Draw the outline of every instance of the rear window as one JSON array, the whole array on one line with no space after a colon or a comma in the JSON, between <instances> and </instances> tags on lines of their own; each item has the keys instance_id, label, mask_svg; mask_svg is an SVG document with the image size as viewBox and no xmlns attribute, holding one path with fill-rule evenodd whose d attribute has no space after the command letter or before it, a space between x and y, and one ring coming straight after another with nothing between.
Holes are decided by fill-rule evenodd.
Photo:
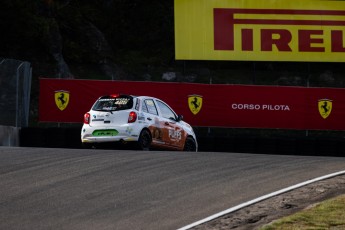
<instances>
[{"instance_id":1,"label":"rear window","mask_svg":"<svg viewBox=\"0 0 345 230\"><path fill-rule=\"evenodd\" d=\"M133 97L125 95L122 95L118 96L106 96L99 98L92 108L92 110L99 111L116 111L123 110L132 109L133 105Z\"/></svg>"}]
</instances>

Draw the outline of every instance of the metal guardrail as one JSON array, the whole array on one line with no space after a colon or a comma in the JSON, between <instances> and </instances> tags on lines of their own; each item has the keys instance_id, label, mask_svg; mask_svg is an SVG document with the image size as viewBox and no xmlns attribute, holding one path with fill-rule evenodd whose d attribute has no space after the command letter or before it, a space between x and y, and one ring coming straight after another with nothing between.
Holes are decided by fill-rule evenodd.
<instances>
[{"instance_id":1,"label":"metal guardrail","mask_svg":"<svg viewBox=\"0 0 345 230\"><path fill-rule=\"evenodd\" d=\"M29 119L30 97L31 84L32 72L31 64L29 62L9 59L0 58L0 125L18 127L27 127Z\"/></svg>"},{"instance_id":2,"label":"metal guardrail","mask_svg":"<svg viewBox=\"0 0 345 230\"><path fill-rule=\"evenodd\" d=\"M20 144L19 136L20 130L20 128L9 126L0 126L0 146L19 146Z\"/></svg>"}]
</instances>

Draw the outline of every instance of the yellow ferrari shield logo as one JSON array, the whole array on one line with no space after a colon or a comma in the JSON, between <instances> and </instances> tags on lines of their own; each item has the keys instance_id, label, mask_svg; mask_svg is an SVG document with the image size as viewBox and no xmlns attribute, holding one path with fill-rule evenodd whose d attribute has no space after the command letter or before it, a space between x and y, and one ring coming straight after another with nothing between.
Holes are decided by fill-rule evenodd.
<instances>
[{"instance_id":1,"label":"yellow ferrari shield logo","mask_svg":"<svg viewBox=\"0 0 345 230\"><path fill-rule=\"evenodd\" d=\"M59 91L55 91L55 102L58 108L62 111L68 106L69 102L69 95L70 95L68 91L60 90Z\"/></svg>"},{"instance_id":2,"label":"yellow ferrari shield logo","mask_svg":"<svg viewBox=\"0 0 345 230\"><path fill-rule=\"evenodd\" d=\"M201 110L202 106L202 96L198 95L194 95L196 94L192 95L189 95L188 98L188 103L190 111L195 115Z\"/></svg>"},{"instance_id":3,"label":"yellow ferrari shield logo","mask_svg":"<svg viewBox=\"0 0 345 230\"><path fill-rule=\"evenodd\" d=\"M322 117L322 118L326 119L330 114L332 110L332 100L326 99L320 99L318 102L318 108L319 112Z\"/></svg>"}]
</instances>

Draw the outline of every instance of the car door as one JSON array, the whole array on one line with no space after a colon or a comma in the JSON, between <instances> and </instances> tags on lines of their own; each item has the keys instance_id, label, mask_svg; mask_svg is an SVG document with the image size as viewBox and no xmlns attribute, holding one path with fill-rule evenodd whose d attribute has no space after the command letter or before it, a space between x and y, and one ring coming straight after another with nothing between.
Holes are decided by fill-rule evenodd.
<instances>
[{"instance_id":1,"label":"car door","mask_svg":"<svg viewBox=\"0 0 345 230\"><path fill-rule=\"evenodd\" d=\"M162 129L164 128L163 121L160 119L157 107L153 99L152 98L148 98L143 100L141 111L145 114L146 120L145 122L149 123L148 127L152 135L152 145L160 146L164 146L168 144L164 143L166 142L163 137L164 130Z\"/></svg>"},{"instance_id":2,"label":"car door","mask_svg":"<svg viewBox=\"0 0 345 230\"><path fill-rule=\"evenodd\" d=\"M175 112L166 104L162 101L158 100L156 100L157 105L159 109L160 114L160 119L162 120L163 128L163 140L171 147L178 149L182 149L184 144L183 136L184 137L185 136L184 131L181 126L177 120L177 116Z\"/></svg>"}]
</instances>

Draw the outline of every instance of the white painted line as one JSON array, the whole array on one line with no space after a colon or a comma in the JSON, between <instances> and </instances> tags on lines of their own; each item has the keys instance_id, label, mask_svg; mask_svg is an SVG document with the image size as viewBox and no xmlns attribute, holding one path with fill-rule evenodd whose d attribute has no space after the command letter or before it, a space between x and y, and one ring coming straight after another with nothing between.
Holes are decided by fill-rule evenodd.
<instances>
[{"instance_id":1,"label":"white painted line","mask_svg":"<svg viewBox=\"0 0 345 230\"><path fill-rule=\"evenodd\" d=\"M178 229L179 230L186 230L199 225L210 221L222 216L238 210L240 209L259 202L272 197L282 194L287 192L304 186L315 182L327 179L344 174L345 174L345 171L341 171L334 173L330 174L310 180L294 185L278 191L268 194L252 200L233 207L223 211L210 216L206 218L193 223Z\"/></svg>"}]
</instances>

